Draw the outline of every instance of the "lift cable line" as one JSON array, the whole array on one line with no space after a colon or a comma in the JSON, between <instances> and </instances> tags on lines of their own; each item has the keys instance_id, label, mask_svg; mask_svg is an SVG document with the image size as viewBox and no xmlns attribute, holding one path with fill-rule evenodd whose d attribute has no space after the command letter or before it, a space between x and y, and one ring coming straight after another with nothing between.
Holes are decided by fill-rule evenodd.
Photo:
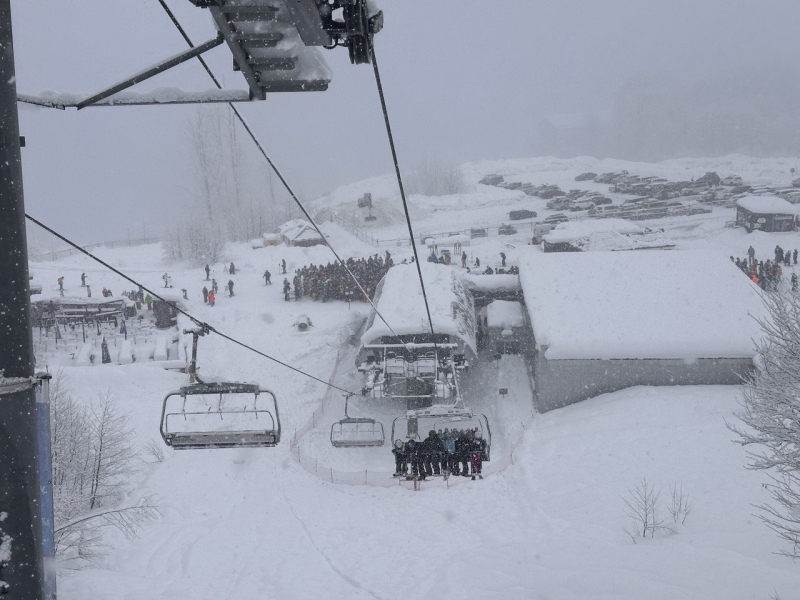
<instances>
[{"instance_id":1,"label":"lift cable line","mask_svg":"<svg viewBox=\"0 0 800 600\"><path fill-rule=\"evenodd\" d=\"M434 330L427 296L421 270L420 261L418 254L401 175L386 104L373 44L371 48L371 56L374 73L383 113L389 142L402 201L411 242L417 267L418 275L424 300L432 338L433 340Z\"/></svg>"},{"instance_id":2,"label":"lift cable line","mask_svg":"<svg viewBox=\"0 0 800 600\"><path fill-rule=\"evenodd\" d=\"M355 395L355 393L335 385L303 371L269 355L214 328L214 327L200 320L181 308L173 305L177 311L189 318L194 324L203 329L216 334L229 341L293 371L304 376L349 395ZM156 292L151 290L72 241L33 217L26 213L26 218L43 229L116 274L150 294L155 298L164 302L168 302Z\"/></svg>"},{"instance_id":3,"label":"lift cable line","mask_svg":"<svg viewBox=\"0 0 800 600\"><path fill-rule=\"evenodd\" d=\"M230 108L259 151L298 207L323 240L325 236L272 160L242 115L233 103L228 103ZM326 244L336 259L345 269L382 322L386 325L398 341L409 351L408 347L380 313L374 303L346 263L330 244ZM158 0L173 23L189 46L195 47L190 38L173 13L166 4L165 0ZM196 55L218 89L223 88L211 69L201 55ZM416 258L416 247L414 253ZM430 312L428 316L430 321Z\"/></svg>"}]
</instances>

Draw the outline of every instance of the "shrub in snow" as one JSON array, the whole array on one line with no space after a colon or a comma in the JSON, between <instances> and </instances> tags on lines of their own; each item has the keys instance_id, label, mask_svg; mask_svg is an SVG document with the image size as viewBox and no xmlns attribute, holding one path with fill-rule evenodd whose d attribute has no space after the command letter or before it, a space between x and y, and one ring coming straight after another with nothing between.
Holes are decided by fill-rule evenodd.
<instances>
[{"instance_id":1,"label":"shrub in snow","mask_svg":"<svg viewBox=\"0 0 800 600\"><path fill-rule=\"evenodd\" d=\"M728 424L729 428L739 435L739 443L748 447L749 468L766 471L772 481L766 487L772 500L759 506L759 518L790 545L780 553L800 559L800 296L789 292L779 292L764 297L769 316L759 322L764 334L758 343L759 367L754 377L745 387L741 403L742 410L736 415L747 427Z\"/></svg>"}]
</instances>

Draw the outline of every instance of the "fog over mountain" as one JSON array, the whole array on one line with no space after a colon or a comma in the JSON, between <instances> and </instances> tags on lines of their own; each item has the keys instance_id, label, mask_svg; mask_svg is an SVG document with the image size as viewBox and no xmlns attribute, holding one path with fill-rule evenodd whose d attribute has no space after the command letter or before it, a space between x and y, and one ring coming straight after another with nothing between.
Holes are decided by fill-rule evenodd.
<instances>
[{"instance_id":1,"label":"fog over mountain","mask_svg":"<svg viewBox=\"0 0 800 600\"><path fill-rule=\"evenodd\" d=\"M496 1L489 4L468 0L382 0L386 26L376 38L376 47L402 167L407 170L425 157L437 156L454 162L551 154L564 157L584 155L644 160L743 153L758 156L800 155L800 76L797 65L796 25L800 18L800 2L784 0L763 3L737 0L692 1ZM21 107L21 128L29 143L23 152L26 200L29 211L84 242L149 235L188 212L198 189L187 132L197 115L196 107L91 108L77 112ZM28 0L13 3L18 90L29 94L45 90L88 92L98 90L186 47L157 2L146 0L115 2ZM286 176L305 200L346 183L391 170L390 156L371 67L350 65L345 49L324 52L334 75L328 92L270 95L266 101L241 108ZM269 179L250 142L239 136L246 166L238 176L265 213L283 215L287 199ZM199 64L187 63L140 86L143 90L166 86L202 91L212 86ZM197 43L215 35L208 13L185 0L169 2ZM208 53L210 63L228 88L244 88L243 77L231 70L230 52L224 46Z\"/></svg>"}]
</instances>

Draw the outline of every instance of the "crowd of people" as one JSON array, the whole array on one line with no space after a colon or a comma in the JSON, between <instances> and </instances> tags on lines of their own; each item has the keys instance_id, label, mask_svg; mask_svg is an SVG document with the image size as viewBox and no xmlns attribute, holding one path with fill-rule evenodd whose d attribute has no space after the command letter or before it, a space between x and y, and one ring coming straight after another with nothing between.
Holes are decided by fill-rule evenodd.
<instances>
[{"instance_id":1,"label":"crowd of people","mask_svg":"<svg viewBox=\"0 0 800 600\"><path fill-rule=\"evenodd\" d=\"M730 257L732 262L738 267L755 283L765 290L772 291L777 290L783 276L783 271L781 266L788 267L797 265L798 250L784 251L780 245L776 245L774 252L774 260L769 259L764 262L755 258L755 249L750 245L747 258L741 258ZM791 291L798 291L798 277L796 273L791 274Z\"/></svg>"},{"instance_id":2,"label":"crowd of people","mask_svg":"<svg viewBox=\"0 0 800 600\"><path fill-rule=\"evenodd\" d=\"M289 301L292 290L296 301L308 295L312 300L325 302L329 300L351 300L360 299L365 302L367 301L346 269L353 273L371 300L377 285L394 263L389 252L385 251L385 258L378 255L357 259L350 258L345 261L347 269L339 262L323 265L308 265L296 270L291 283L285 278L283 284L284 298ZM269 279L266 272L264 276L268 285Z\"/></svg>"},{"instance_id":3,"label":"crowd of people","mask_svg":"<svg viewBox=\"0 0 800 600\"><path fill-rule=\"evenodd\" d=\"M399 439L395 441L392 451L395 457L395 476L425 479L433 475L443 475L447 478L450 474L482 478L482 465L486 450L486 442L477 428L464 430L446 429L437 431L430 430L427 438L421 442L411 439L405 442Z\"/></svg>"}]
</instances>

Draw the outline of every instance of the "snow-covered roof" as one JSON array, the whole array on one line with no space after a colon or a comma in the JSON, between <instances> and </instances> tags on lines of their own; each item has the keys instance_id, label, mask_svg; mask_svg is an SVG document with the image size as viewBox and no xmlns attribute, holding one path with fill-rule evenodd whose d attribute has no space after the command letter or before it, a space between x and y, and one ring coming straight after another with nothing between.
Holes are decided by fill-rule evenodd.
<instances>
[{"instance_id":1,"label":"snow-covered roof","mask_svg":"<svg viewBox=\"0 0 800 600\"><path fill-rule=\"evenodd\" d=\"M584 251L605 251L612 250L616 251L674 247L674 243L661 231L638 234L622 234L615 232L598 232L577 240L572 241L571 245Z\"/></svg>"},{"instance_id":2,"label":"snow-covered roof","mask_svg":"<svg viewBox=\"0 0 800 600\"><path fill-rule=\"evenodd\" d=\"M307 220L296 218L298 219L293 219L283 224L278 228L281 235L292 241L311 239L322 239L315 229L311 225Z\"/></svg>"},{"instance_id":3,"label":"snow-covered roof","mask_svg":"<svg viewBox=\"0 0 800 600\"><path fill-rule=\"evenodd\" d=\"M484 291L514 291L520 289L519 276L511 274L485 274L478 271L474 271L470 273L461 273L461 277L469 289Z\"/></svg>"},{"instance_id":4,"label":"snow-covered roof","mask_svg":"<svg viewBox=\"0 0 800 600\"><path fill-rule=\"evenodd\" d=\"M748 195L737 200L737 205L751 212L761 214L789 214L793 215L798 213L797 207L780 197L769 195L758 196L754 195Z\"/></svg>"},{"instance_id":5,"label":"snow-covered roof","mask_svg":"<svg viewBox=\"0 0 800 600\"><path fill-rule=\"evenodd\" d=\"M512 301L499 300L495 300L486 306L488 327L505 329L509 328L520 327L524 326L524 321L521 303Z\"/></svg>"},{"instance_id":6,"label":"snow-covered roof","mask_svg":"<svg viewBox=\"0 0 800 600\"><path fill-rule=\"evenodd\" d=\"M462 339L475 353L475 318L472 298L462 279L458 275L458 270L452 267L425 262L420 264L428 300L435 333L453 336ZM378 289L376 306L393 330L399 335L409 335L429 332L426 310L418 277L416 264L400 264L389 269ZM369 344L384 336L393 336L392 332L387 326L373 311L366 330L361 339L362 344Z\"/></svg>"},{"instance_id":7,"label":"snow-covered roof","mask_svg":"<svg viewBox=\"0 0 800 600\"><path fill-rule=\"evenodd\" d=\"M545 357L549 359L619 359L652 358L658 359L745 358L754 356L753 341L761 333L754 317L764 316L764 310L759 289L731 262L718 254L681 251L652 252L528 253L521 260L520 277L537 347L547 346Z\"/></svg>"},{"instance_id":8,"label":"snow-covered roof","mask_svg":"<svg viewBox=\"0 0 800 600\"><path fill-rule=\"evenodd\" d=\"M566 243L598 233L614 232L621 234L626 234L639 233L643 232L643 228L629 221L622 219L593 219L595 220L569 221L561 223L543 237L544 241L552 244L561 243Z\"/></svg>"}]
</instances>

